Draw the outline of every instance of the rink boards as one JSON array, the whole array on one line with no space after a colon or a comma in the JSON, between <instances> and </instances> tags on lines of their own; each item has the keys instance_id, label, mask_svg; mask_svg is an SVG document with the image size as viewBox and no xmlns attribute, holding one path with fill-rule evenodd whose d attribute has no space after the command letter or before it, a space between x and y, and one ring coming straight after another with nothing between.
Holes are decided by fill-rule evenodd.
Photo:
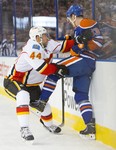
<instances>
[{"instance_id":1,"label":"rink boards","mask_svg":"<svg viewBox=\"0 0 116 150\"><path fill-rule=\"evenodd\" d=\"M93 105L94 113L94 115L96 119L96 127L97 131L96 138L100 141L115 148L116 148L116 121L115 117L116 111L115 107L116 105L116 84L115 80L116 74L116 62L103 62L97 61L96 71L94 72L90 88L90 99ZM76 130L77 132L85 127L80 115L78 107L75 103L74 99L73 98L74 94L72 91L72 78L66 78L68 79L64 79L64 92L63 90L65 105L65 125L67 125ZM53 112L53 116L55 120L59 121L59 125L61 123L62 119L62 82L63 81L59 80L55 91L51 97L50 100L50 104L51 102ZM13 63L16 58L12 57L12 58L5 57L1 57L0 60L0 94L2 94L6 96L9 96L4 92L3 85L3 78L7 73L10 67ZM56 61L58 60L53 60Z\"/></svg>"}]
</instances>

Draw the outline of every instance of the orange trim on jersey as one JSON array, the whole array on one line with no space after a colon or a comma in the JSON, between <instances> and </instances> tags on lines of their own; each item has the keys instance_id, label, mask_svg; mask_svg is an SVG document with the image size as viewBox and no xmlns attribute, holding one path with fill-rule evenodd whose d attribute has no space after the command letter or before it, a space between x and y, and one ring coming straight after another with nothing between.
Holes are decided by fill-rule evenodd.
<instances>
[{"instance_id":1,"label":"orange trim on jersey","mask_svg":"<svg viewBox=\"0 0 116 150\"><path fill-rule=\"evenodd\" d=\"M42 69L38 71L41 75L48 66L47 62L44 66L43 68L42 66Z\"/></svg>"},{"instance_id":2,"label":"orange trim on jersey","mask_svg":"<svg viewBox=\"0 0 116 150\"><path fill-rule=\"evenodd\" d=\"M89 18L86 18L82 19L80 23L80 27L85 28L90 28L90 27L95 25L97 22L95 20L87 19Z\"/></svg>"},{"instance_id":3,"label":"orange trim on jersey","mask_svg":"<svg viewBox=\"0 0 116 150\"><path fill-rule=\"evenodd\" d=\"M43 85L52 89L55 89L55 86L49 85L50 84L45 84Z\"/></svg>"},{"instance_id":4,"label":"orange trim on jersey","mask_svg":"<svg viewBox=\"0 0 116 150\"><path fill-rule=\"evenodd\" d=\"M29 72L26 72L23 77L22 83L24 84L26 80L28 73Z\"/></svg>"},{"instance_id":5,"label":"orange trim on jersey","mask_svg":"<svg viewBox=\"0 0 116 150\"><path fill-rule=\"evenodd\" d=\"M79 54L76 53L71 49L70 52L71 56L77 56L78 58Z\"/></svg>"},{"instance_id":6,"label":"orange trim on jersey","mask_svg":"<svg viewBox=\"0 0 116 150\"><path fill-rule=\"evenodd\" d=\"M86 109L92 108L92 106L90 105L88 106L83 106L79 109L82 111Z\"/></svg>"},{"instance_id":7,"label":"orange trim on jersey","mask_svg":"<svg viewBox=\"0 0 116 150\"><path fill-rule=\"evenodd\" d=\"M99 48L100 48L96 43L91 40L92 41L88 41L88 46L89 50L93 51Z\"/></svg>"},{"instance_id":8,"label":"orange trim on jersey","mask_svg":"<svg viewBox=\"0 0 116 150\"><path fill-rule=\"evenodd\" d=\"M70 63L79 59L81 58L79 57L72 57L67 60L63 62L61 62L62 65L66 65Z\"/></svg>"}]
</instances>

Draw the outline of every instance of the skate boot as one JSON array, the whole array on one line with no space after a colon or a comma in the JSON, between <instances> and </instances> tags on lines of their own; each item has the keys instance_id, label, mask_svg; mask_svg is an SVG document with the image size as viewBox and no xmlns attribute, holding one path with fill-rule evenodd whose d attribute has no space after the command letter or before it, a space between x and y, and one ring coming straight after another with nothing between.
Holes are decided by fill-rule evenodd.
<instances>
[{"instance_id":1,"label":"skate boot","mask_svg":"<svg viewBox=\"0 0 116 150\"><path fill-rule=\"evenodd\" d=\"M28 127L22 127L20 131L21 133L21 138L22 136L23 140L28 141L33 141L34 139L34 137L30 131Z\"/></svg>"},{"instance_id":2,"label":"skate boot","mask_svg":"<svg viewBox=\"0 0 116 150\"><path fill-rule=\"evenodd\" d=\"M95 140L95 136L96 132L95 127L95 119L93 118L91 122L87 124L87 126L84 130L80 131L80 136L84 139L91 139Z\"/></svg>"},{"instance_id":3,"label":"skate boot","mask_svg":"<svg viewBox=\"0 0 116 150\"><path fill-rule=\"evenodd\" d=\"M51 132L56 134L61 132L61 128L55 125L47 126L46 127L44 123L41 118L40 121L47 130Z\"/></svg>"}]
</instances>

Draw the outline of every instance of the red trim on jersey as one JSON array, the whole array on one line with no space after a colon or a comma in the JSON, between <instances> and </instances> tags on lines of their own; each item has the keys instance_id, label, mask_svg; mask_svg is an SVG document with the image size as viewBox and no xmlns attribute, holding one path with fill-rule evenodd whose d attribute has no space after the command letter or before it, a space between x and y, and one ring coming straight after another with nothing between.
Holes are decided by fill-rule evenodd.
<instances>
[{"instance_id":1,"label":"red trim on jersey","mask_svg":"<svg viewBox=\"0 0 116 150\"><path fill-rule=\"evenodd\" d=\"M14 70L13 68L12 73L10 77L9 78L22 83L25 84L25 82L27 78L29 73L32 69L31 69L26 72L21 72L16 70L14 66Z\"/></svg>"},{"instance_id":2,"label":"red trim on jersey","mask_svg":"<svg viewBox=\"0 0 116 150\"><path fill-rule=\"evenodd\" d=\"M49 63L52 58L53 58L53 54L50 54L50 57L45 59L45 62L48 63Z\"/></svg>"},{"instance_id":3,"label":"red trim on jersey","mask_svg":"<svg viewBox=\"0 0 116 150\"><path fill-rule=\"evenodd\" d=\"M54 64L48 64L46 68L40 72L42 73L40 74L48 75L56 73L56 72L58 69L56 65Z\"/></svg>"},{"instance_id":4,"label":"red trim on jersey","mask_svg":"<svg viewBox=\"0 0 116 150\"><path fill-rule=\"evenodd\" d=\"M60 44L56 46L53 51L55 51L57 48L58 47L62 45Z\"/></svg>"},{"instance_id":5,"label":"red trim on jersey","mask_svg":"<svg viewBox=\"0 0 116 150\"><path fill-rule=\"evenodd\" d=\"M63 53L68 52L69 52L73 45L74 45L75 41L73 40L65 40L62 46L61 52Z\"/></svg>"},{"instance_id":6,"label":"red trim on jersey","mask_svg":"<svg viewBox=\"0 0 116 150\"><path fill-rule=\"evenodd\" d=\"M12 79L19 82L24 83L28 72L22 72L16 71L14 68L13 74L11 78Z\"/></svg>"}]
</instances>

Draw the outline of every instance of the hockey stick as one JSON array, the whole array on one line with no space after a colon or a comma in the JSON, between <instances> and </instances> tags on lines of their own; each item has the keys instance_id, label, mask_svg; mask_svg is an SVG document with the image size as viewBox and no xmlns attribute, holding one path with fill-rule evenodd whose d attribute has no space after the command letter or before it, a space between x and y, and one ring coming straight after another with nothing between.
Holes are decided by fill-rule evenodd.
<instances>
[{"instance_id":1,"label":"hockey stick","mask_svg":"<svg viewBox=\"0 0 116 150\"><path fill-rule=\"evenodd\" d=\"M64 104L65 106L64 97L64 78L61 79L62 87L62 121L60 125L58 126L64 126L65 120L65 115L64 111L65 113Z\"/></svg>"},{"instance_id":2,"label":"hockey stick","mask_svg":"<svg viewBox=\"0 0 116 150\"><path fill-rule=\"evenodd\" d=\"M64 126L65 120L65 111L64 104L65 106L64 95L64 78L61 78L61 82L62 86L61 84L62 88L61 86L62 92L62 112L61 110L62 114L62 118L61 122L59 126L62 126L60 127ZM40 112L33 108L31 108L31 112L36 115L36 116L41 117L41 112Z\"/></svg>"}]
</instances>

